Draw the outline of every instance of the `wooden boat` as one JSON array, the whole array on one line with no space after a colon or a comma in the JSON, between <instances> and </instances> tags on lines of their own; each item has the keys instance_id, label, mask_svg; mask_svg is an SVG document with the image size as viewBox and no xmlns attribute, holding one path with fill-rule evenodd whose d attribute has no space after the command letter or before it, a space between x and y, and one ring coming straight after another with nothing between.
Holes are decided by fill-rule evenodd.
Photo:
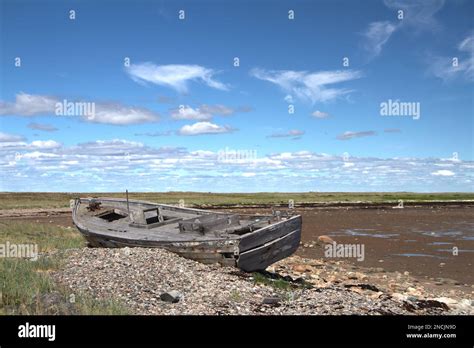
<instances>
[{"instance_id":1,"label":"wooden boat","mask_svg":"<svg viewBox=\"0 0 474 348\"><path fill-rule=\"evenodd\" d=\"M190 208L132 200L111 198L77 198L72 203L72 217L75 225L92 247L158 247L166 249L185 257L205 263L219 263L238 267L246 272L263 270L269 265L294 253L300 244L302 219L300 215L282 217L279 211L272 215L251 215L216 212Z\"/></svg>"}]
</instances>

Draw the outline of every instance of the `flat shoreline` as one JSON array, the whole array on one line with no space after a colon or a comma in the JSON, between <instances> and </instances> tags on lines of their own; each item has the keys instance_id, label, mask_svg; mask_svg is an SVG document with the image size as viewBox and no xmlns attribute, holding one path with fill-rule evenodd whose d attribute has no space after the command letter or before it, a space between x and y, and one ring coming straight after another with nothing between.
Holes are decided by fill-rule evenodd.
<instances>
[{"instance_id":1,"label":"flat shoreline","mask_svg":"<svg viewBox=\"0 0 474 348\"><path fill-rule=\"evenodd\" d=\"M292 209L303 208L328 209L402 209L398 202L295 202ZM15 217L22 217L29 218L39 216L55 216L71 214L71 209L66 207L50 208L14 208L0 209L0 218ZM288 203L277 203L239 204L190 204L185 206L191 208L210 210L229 209L267 209L278 208L290 210ZM456 200L442 201L439 200L435 201L403 201L403 208L470 208L474 207L474 200Z\"/></svg>"}]
</instances>

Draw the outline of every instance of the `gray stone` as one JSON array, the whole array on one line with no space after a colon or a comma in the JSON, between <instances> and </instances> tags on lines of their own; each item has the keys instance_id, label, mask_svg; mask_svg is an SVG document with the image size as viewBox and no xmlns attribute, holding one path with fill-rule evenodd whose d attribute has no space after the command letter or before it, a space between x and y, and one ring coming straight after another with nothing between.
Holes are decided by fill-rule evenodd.
<instances>
[{"instance_id":1,"label":"gray stone","mask_svg":"<svg viewBox=\"0 0 474 348\"><path fill-rule=\"evenodd\" d=\"M165 292L160 295L160 299L163 301L171 303L177 303L182 298L182 294L180 292L173 290L171 291Z\"/></svg>"},{"instance_id":2,"label":"gray stone","mask_svg":"<svg viewBox=\"0 0 474 348\"><path fill-rule=\"evenodd\" d=\"M263 304L272 305L279 304L281 299L278 297L265 297L262 302Z\"/></svg>"}]
</instances>

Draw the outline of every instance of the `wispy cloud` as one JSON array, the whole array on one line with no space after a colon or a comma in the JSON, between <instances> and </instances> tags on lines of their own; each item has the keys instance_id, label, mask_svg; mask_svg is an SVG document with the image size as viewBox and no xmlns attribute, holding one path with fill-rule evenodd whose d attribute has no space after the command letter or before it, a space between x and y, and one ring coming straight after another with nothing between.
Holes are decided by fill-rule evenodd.
<instances>
[{"instance_id":1,"label":"wispy cloud","mask_svg":"<svg viewBox=\"0 0 474 348\"><path fill-rule=\"evenodd\" d=\"M220 104L213 105L209 105L203 104L200 108L202 111L210 114L224 116L228 116L234 114L237 110L230 107ZM239 112L246 112L246 107L242 107L238 109Z\"/></svg>"},{"instance_id":2,"label":"wispy cloud","mask_svg":"<svg viewBox=\"0 0 474 348\"><path fill-rule=\"evenodd\" d=\"M370 58L374 58L380 54L384 45L389 39L396 30L397 26L388 21L371 22L368 28L363 34L366 40L364 47L368 52Z\"/></svg>"},{"instance_id":3,"label":"wispy cloud","mask_svg":"<svg viewBox=\"0 0 474 348\"><path fill-rule=\"evenodd\" d=\"M321 119L329 118L331 114L317 110L315 111L311 114L311 115L316 118Z\"/></svg>"},{"instance_id":4,"label":"wispy cloud","mask_svg":"<svg viewBox=\"0 0 474 348\"><path fill-rule=\"evenodd\" d=\"M157 131L158 132L154 132L136 133L133 135L137 136L143 136L154 137L169 136L173 134L173 131L165 131L161 132Z\"/></svg>"},{"instance_id":5,"label":"wispy cloud","mask_svg":"<svg viewBox=\"0 0 474 348\"><path fill-rule=\"evenodd\" d=\"M25 138L23 136L10 134L6 133L0 132L0 142L20 142L25 140Z\"/></svg>"},{"instance_id":6,"label":"wispy cloud","mask_svg":"<svg viewBox=\"0 0 474 348\"><path fill-rule=\"evenodd\" d=\"M57 128L51 125L47 124L43 124L32 122L28 124L27 127L34 130L37 130L49 132L53 132L58 130Z\"/></svg>"},{"instance_id":7,"label":"wispy cloud","mask_svg":"<svg viewBox=\"0 0 474 348\"><path fill-rule=\"evenodd\" d=\"M363 33L364 39L364 47L368 54L370 59L374 58L382 52L383 47L389 40L393 34L397 31L407 28L415 33L427 30L437 30L439 26L434 16L444 6L445 0L385 0L384 2L387 7L395 11L403 10L403 19L390 21L377 21L369 23L368 27Z\"/></svg>"},{"instance_id":8,"label":"wispy cloud","mask_svg":"<svg viewBox=\"0 0 474 348\"><path fill-rule=\"evenodd\" d=\"M294 98L290 95L289 94L285 96L284 99L287 103L292 104L294 103Z\"/></svg>"},{"instance_id":9,"label":"wispy cloud","mask_svg":"<svg viewBox=\"0 0 474 348\"><path fill-rule=\"evenodd\" d=\"M309 101L313 103L318 102L327 102L348 94L353 90L342 88L337 88L331 87L332 85L357 79L362 77L362 72L354 70L340 70L312 72L304 71L282 70L267 70L256 68L251 70L251 75L261 80L270 82L280 87L284 92L301 100L305 101ZM287 95L284 100L290 100Z\"/></svg>"},{"instance_id":10,"label":"wispy cloud","mask_svg":"<svg viewBox=\"0 0 474 348\"><path fill-rule=\"evenodd\" d=\"M290 130L286 132L277 132L272 134L266 137L273 138L285 138L290 137L295 139L298 138L298 139L302 137L301 136L305 134L305 132L300 130L294 129L295 130Z\"/></svg>"},{"instance_id":11,"label":"wispy cloud","mask_svg":"<svg viewBox=\"0 0 474 348\"><path fill-rule=\"evenodd\" d=\"M146 62L139 64L133 64L129 67L125 69L132 79L138 82L147 82L163 86L170 87L181 93L186 93L188 90L188 85L190 81L198 81L203 83L212 88L223 90L228 90L230 86L218 81L213 78L217 71L197 65L156 65L150 62Z\"/></svg>"},{"instance_id":12,"label":"wispy cloud","mask_svg":"<svg viewBox=\"0 0 474 348\"><path fill-rule=\"evenodd\" d=\"M435 16L436 13L441 10L445 3L445 0L384 0L385 5L394 11L403 10L404 12L404 18L398 22L403 26L409 26L411 30L419 31L428 30L436 30L439 26Z\"/></svg>"},{"instance_id":13,"label":"wispy cloud","mask_svg":"<svg viewBox=\"0 0 474 348\"><path fill-rule=\"evenodd\" d=\"M214 124L210 122L198 122L191 125L186 125L181 128L178 132L179 135L187 136L191 136L207 134L218 134L229 133L235 131L235 129L229 126L221 126Z\"/></svg>"},{"instance_id":14,"label":"wispy cloud","mask_svg":"<svg viewBox=\"0 0 474 348\"><path fill-rule=\"evenodd\" d=\"M355 138L370 136L372 136L376 135L376 132L374 131L361 131L359 132L347 131L342 134L338 135L337 138L339 140L349 140Z\"/></svg>"},{"instance_id":15,"label":"wispy cloud","mask_svg":"<svg viewBox=\"0 0 474 348\"><path fill-rule=\"evenodd\" d=\"M228 116L233 114L237 111L235 109L222 105L208 105L204 104L196 108L193 108L188 105L183 105L170 111L171 116L175 120L190 120L207 121L211 120L214 116L218 115L223 116Z\"/></svg>"},{"instance_id":16,"label":"wispy cloud","mask_svg":"<svg viewBox=\"0 0 474 348\"><path fill-rule=\"evenodd\" d=\"M426 59L429 65L428 72L433 75L445 81L450 81L460 77L462 77L470 81L474 81L474 31L471 31L466 38L459 42L457 46L457 64L454 64L453 60L453 56L449 57L437 56L430 56Z\"/></svg>"},{"instance_id":17,"label":"wispy cloud","mask_svg":"<svg viewBox=\"0 0 474 348\"><path fill-rule=\"evenodd\" d=\"M77 103L83 103L85 102L93 104L95 110L94 115L75 115L76 116L87 122L100 123L115 125L125 125L155 122L159 121L159 114L155 112L145 108L125 105L120 103L106 103L102 102L77 100L69 100L66 102ZM0 115L9 116L28 116L47 115L56 116L56 105L65 103L65 100L54 96L48 96L27 94L22 92L16 95L15 102L0 102ZM33 126L40 127L42 125L33 124ZM69 115L64 117L73 117L74 115Z\"/></svg>"}]
</instances>

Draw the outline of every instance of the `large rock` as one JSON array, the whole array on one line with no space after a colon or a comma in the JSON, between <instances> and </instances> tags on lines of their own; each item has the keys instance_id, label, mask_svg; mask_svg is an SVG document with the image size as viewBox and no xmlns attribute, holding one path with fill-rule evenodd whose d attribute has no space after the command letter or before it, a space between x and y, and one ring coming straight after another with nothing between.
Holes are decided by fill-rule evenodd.
<instances>
[{"instance_id":1,"label":"large rock","mask_svg":"<svg viewBox=\"0 0 474 348\"><path fill-rule=\"evenodd\" d=\"M281 299L278 297L265 297L262 302L262 304L271 305L276 305L280 303Z\"/></svg>"},{"instance_id":2,"label":"large rock","mask_svg":"<svg viewBox=\"0 0 474 348\"><path fill-rule=\"evenodd\" d=\"M182 298L182 294L180 292L173 290L171 291L162 293L159 298L163 301L171 303L177 303Z\"/></svg>"}]
</instances>

